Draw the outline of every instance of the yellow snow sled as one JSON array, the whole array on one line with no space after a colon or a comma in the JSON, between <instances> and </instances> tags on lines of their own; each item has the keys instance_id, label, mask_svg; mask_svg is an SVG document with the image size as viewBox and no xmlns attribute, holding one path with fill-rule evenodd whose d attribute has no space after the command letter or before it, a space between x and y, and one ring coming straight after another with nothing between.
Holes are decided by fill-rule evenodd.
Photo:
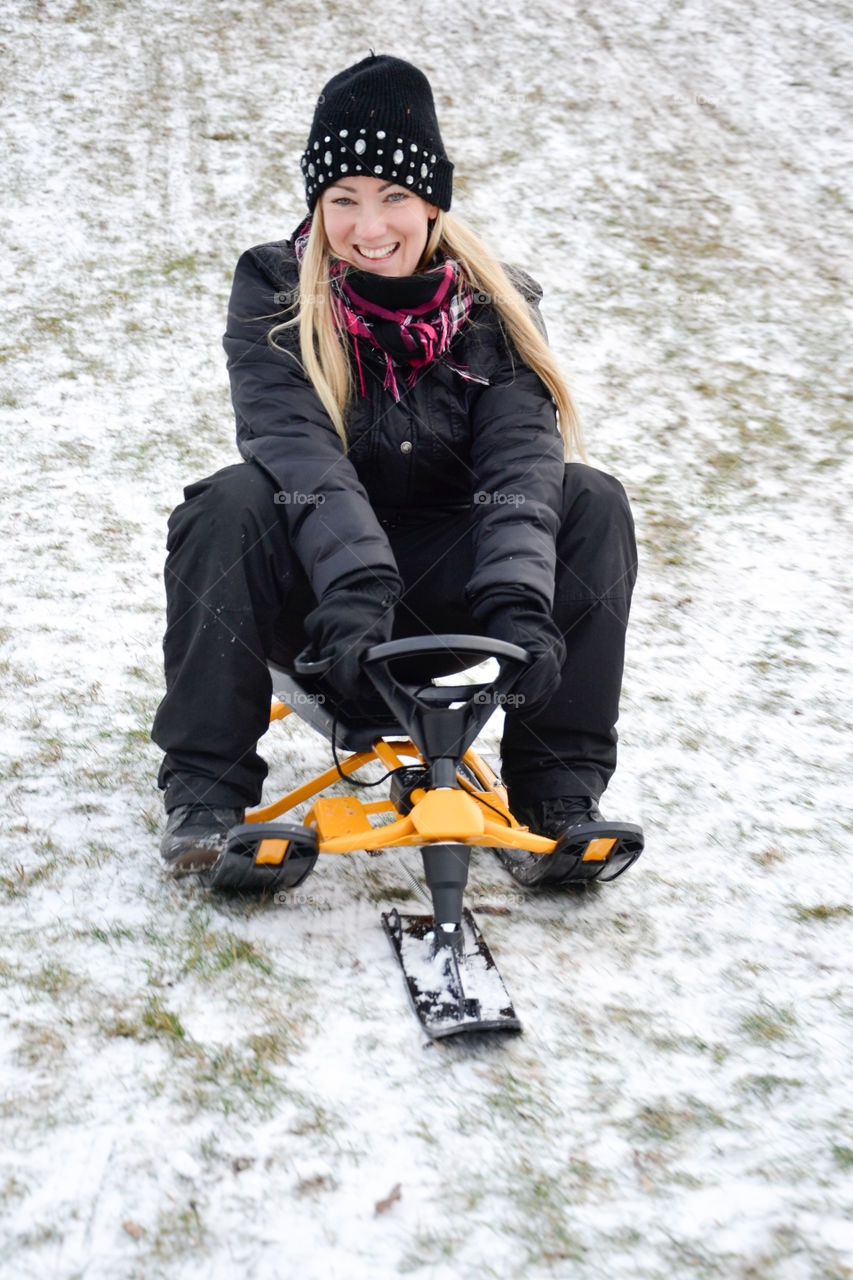
<instances>
[{"instance_id":1,"label":"yellow snow sled","mask_svg":"<svg viewBox=\"0 0 853 1280\"><path fill-rule=\"evenodd\" d=\"M278 891L296 886L312 871L319 855L416 845L421 848L433 916L405 917L393 911L382 918L404 971L416 1011L432 1036L463 1030L519 1026L501 983L488 1007L497 972L471 913L462 907L472 849L496 849L504 861L534 864L537 881L546 887L616 878L638 858L644 845L641 829L631 824L594 822L577 825L557 841L535 834L513 817L497 773L471 746L487 720L504 701L528 656L520 647L478 635L441 635L394 640L368 649L363 666L381 697L379 714L352 715L323 682L324 664L297 658L293 672L270 663L274 694L271 723L294 713L330 740L334 763L318 776L246 816L246 821L231 830L226 850L204 879L215 889ZM366 801L355 795L323 795L328 788L378 760L387 769L388 798ZM491 658L498 672L487 680L470 673ZM312 801L300 823L285 820L292 810Z\"/></svg>"}]
</instances>

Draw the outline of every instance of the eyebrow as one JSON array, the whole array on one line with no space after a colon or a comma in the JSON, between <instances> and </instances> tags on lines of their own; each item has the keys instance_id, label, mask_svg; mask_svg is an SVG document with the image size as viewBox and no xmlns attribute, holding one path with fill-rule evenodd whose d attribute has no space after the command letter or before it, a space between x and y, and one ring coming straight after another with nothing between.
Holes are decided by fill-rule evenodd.
<instances>
[{"instance_id":1,"label":"eyebrow","mask_svg":"<svg viewBox=\"0 0 853 1280\"><path fill-rule=\"evenodd\" d=\"M356 193L358 189L342 180L339 180L331 184L327 190L331 189L335 187L339 187L349 192ZM384 192L387 188L402 185L394 181L387 181L380 186L380 192Z\"/></svg>"}]
</instances>

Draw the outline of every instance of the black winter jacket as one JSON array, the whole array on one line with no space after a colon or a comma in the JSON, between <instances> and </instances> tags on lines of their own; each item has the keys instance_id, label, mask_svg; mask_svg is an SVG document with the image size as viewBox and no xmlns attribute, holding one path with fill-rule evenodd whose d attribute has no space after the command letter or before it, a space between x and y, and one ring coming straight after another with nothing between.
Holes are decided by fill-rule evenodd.
<instances>
[{"instance_id":1,"label":"black winter jacket","mask_svg":"<svg viewBox=\"0 0 853 1280\"><path fill-rule=\"evenodd\" d=\"M561 507L564 453L552 400L542 381L511 350L490 304L476 302L447 354L489 385L468 381L440 358L421 372L412 390L400 375L401 401L383 388L380 366L363 357L366 396L356 395L348 416L346 452L315 390L301 368L296 327L276 336L281 351L270 345L266 335L297 295L298 267L291 243L284 241L254 247L241 256L235 272L224 345L227 354L239 449L244 457L261 465L279 486L292 544L318 599L356 571L397 572L394 557L380 518L395 511L407 510L470 507L475 537L475 569L466 591L474 612L512 585L549 608L553 598L556 535ZM513 277L534 311L542 290L522 272Z\"/></svg>"}]
</instances>

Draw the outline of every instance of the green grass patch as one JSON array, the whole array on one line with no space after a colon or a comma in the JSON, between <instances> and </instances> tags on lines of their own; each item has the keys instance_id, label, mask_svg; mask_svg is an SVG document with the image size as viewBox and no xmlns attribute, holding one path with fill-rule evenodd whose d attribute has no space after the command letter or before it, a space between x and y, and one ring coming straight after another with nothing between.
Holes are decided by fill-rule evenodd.
<instances>
[{"instance_id":1,"label":"green grass patch","mask_svg":"<svg viewBox=\"0 0 853 1280\"><path fill-rule=\"evenodd\" d=\"M740 1027L743 1033L756 1043L763 1044L777 1043L789 1038L796 1025L796 1018L791 1010L765 1003L758 1009L741 1020Z\"/></svg>"},{"instance_id":2,"label":"green grass patch","mask_svg":"<svg viewBox=\"0 0 853 1280\"><path fill-rule=\"evenodd\" d=\"M820 904L815 906L806 907L801 905L794 906L793 911L794 917L801 922L830 922L848 918L853 916L853 907L846 904L834 905Z\"/></svg>"},{"instance_id":3,"label":"green grass patch","mask_svg":"<svg viewBox=\"0 0 853 1280\"><path fill-rule=\"evenodd\" d=\"M158 997L152 997L143 1012L141 1020L142 1025L150 1034L150 1038L156 1038L174 1042L184 1042L187 1038L186 1032L177 1015L165 1007Z\"/></svg>"},{"instance_id":4,"label":"green grass patch","mask_svg":"<svg viewBox=\"0 0 853 1280\"><path fill-rule=\"evenodd\" d=\"M189 923L190 935L182 966L183 973L211 977L237 966L244 964L268 976L272 976L274 969L272 961L251 942L230 931L209 928L210 914L209 907L206 903L192 915Z\"/></svg>"},{"instance_id":5,"label":"green grass patch","mask_svg":"<svg viewBox=\"0 0 853 1280\"><path fill-rule=\"evenodd\" d=\"M419 1228L413 1234L405 1252L397 1263L397 1273L404 1275L414 1273L452 1261L464 1238L458 1231Z\"/></svg>"},{"instance_id":6,"label":"green grass patch","mask_svg":"<svg viewBox=\"0 0 853 1280\"><path fill-rule=\"evenodd\" d=\"M804 1087L804 1081L780 1076L772 1074L765 1074L749 1075L739 1082L739 1088L744 1092L767 1101L774 1099L778 1094L787 1094L791 1091Z\"/></svg>"},{"instance_id":7,"label":"green grass patch","mask_svg":"<svg viewBox=\"0 0 853 1280\"><path fill-rule=\"evenodd\" d=\"M682 1104L663 1102L647 1105L641 1108L631 1124L635 1136L642 1141L674 1143L695 1130L726 1126L726 1121L720 1114L696 1098L686 1097Z\"/></svg>"},{"instance_id":8,"label":"green grass patch","mask_svg":"<svg viewBox=\"0 0 853 1280\"><path fill-rule=\"evenodd\" d=\"M29 1024L15 1028L19 1033L19 1039L15 1052L15 1058L19 1064L31 1068L41 1066L55 1068L66 1051L66 1043L62 1036L54 1027L44 1025Z\"/></svg>"},{"instance_id":9,"label":"green grass patch","mask_svg":"<svg viewBox=\"0 0 853 1280\"><path fill-rule=\"evenodd\" d=\"M185 1254L192 1255L194 1265L198 1265L198 1252L205 1248L209 1239L209 1233L201 1216L196 1201L191 1198L185 1203L163 1212L158 1219L151 1233L153 1240L153 1254L160 1262L167 1262Z\"/></svg>"},{"instance_id":10,"label":"green grass patch","mask_svg":"<svg viewBox=\"0 0 853 1280\"><path fill-rule=\"evenodd\" d=\"M562 1170L550 1173L526 1160L521 1160L513 1170L513 1200L518 1214L513 1233L525 1246L527 1267L546 1266L552 1268L557 1264L568 1262L582 1262L588 1252L572 1230L569 1219L565 1181Z\"/></svg>"},{"instance_id":11,"label":"green grass patch","mask_svg":"<svg viewBox=\"0 0 853 1280\"><path fill-rule=\"evenodd\" d=\"M689 561L695 541L695 530L692 522L679 516L671 511L661 512L645 511L640 526L641 540L648 554L664 565L683 565Z\"/></svg>"},{"instance_id":12,"label":"green grass patch","mask_svg":"<svg viewBox=\"0 0 853 1280\"><path fill-rule=\"evenodd\" d=\"M7 900L23 897L31 888L48 879L58 864L59 859L56 855L49 856L44 861L31 867L26 867L21 863L16 863L8 870L0 873L0 890Z\"/></svg>"}]
</instances>

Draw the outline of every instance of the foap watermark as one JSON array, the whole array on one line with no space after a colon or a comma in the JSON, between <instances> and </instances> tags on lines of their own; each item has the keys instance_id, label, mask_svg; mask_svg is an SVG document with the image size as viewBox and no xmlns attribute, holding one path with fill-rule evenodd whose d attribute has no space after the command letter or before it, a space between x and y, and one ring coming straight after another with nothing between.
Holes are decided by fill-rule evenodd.
<instances>
[{"instance_id":1,"label":"foap watermark","mask_svg":"<svg viewBox=\"0 0 853 1280\"><path fill-rule=\"evenodd\" d=\"M288 693L288 705L292 711L300 706L313 705L323 705L326 701L326 696L322 693L310 693L299 690L294 690Z\"/></svg>"},{"instance_id":2,"label":"foap watermark","mask_svg":"<svg viewBox=\"0 0 853 1280\"><path fill-rule=\"evenodd\" d=\"M692 105L713 109L717 107L718 103L718 99L701 94L682 94L670 92L664 95L664 99L671 107L694 106Z\"/></svg>"},{"instance_id":3,"label":"foap watermark","mask_svg":"<svg viewBox=\"0 0 853 1280\"><path fill-rule=\"evenodd\" d=\"M323 292L313 293L294 291L278 291L273 294L273 301L275 305L283 310L295 310L301 305L326 305L329 300L329 294ZM470 296L473 304L501 306L518 302L518 293L510 294L500 292L493 293L482 289L473 289Z\"/></svg>"},{"instance_id":4,"label":"foap watermark","mask_svg":"<svg viewBox=\"0 0 853 1280\"><path fill-rule=\"evenodd\" d=\"M273 897L277 906L300 909L317 912L327 911L331 909L331 904L329 900L311 894L296 892L289 892L285 890L278 890Z\"/></svg>"},{"instance_id":5,"label":"foap watermark","mask_svg":"<svg viewBox=\"0 0 853 1280\"><path fill-rule=\"evenodd\" d=\"M675 295L672 301L674 306L684 307L690 310L699 309L724 308L730 305L730 299L719 294L697 292L688 294L680 293Z\"/></svg>"},{"instance_id":6,"label":"foap watermark","mask_svg":"<svg viewBox=\"0 0 853 1280\"><path fill-rule=\"evenodd\" d=\"M503 693L493 690L484 689L477 692L472 699L472 703L478 705L489 705L495 708L499 707L513 709L522 707L526 700L523 694L509 692Z\"/></svg>"},{"instance_id":7,"label":"foap watermark","mask_svg":"<svg viewBox=\"0 0 853 1280\"><path fill-rule=\"evenodd\" d=\"M501 110L508 112L516 112L535 103L540 96L536 91L511 89L487 88L478 91L477 100L478 104L481 108L488 107L490 111Z\"/></svg>"},{"instance_id":8,"label":"foap watermark","mask_svg":"<svg viewBox=\"0 0 853 1280\"><path fill-rule=\"evenodd\" d=\"M273 303L284 309L296 309L301 305L321 305L329 301L329 293L308 293L297 289L273 292Z\"/></svg>"},{"instance_id":9,"label":"foap watermark","mask_svg":"<svg viewBox=\"0 0 853 1280\"><path fill-rule=\"evenodd\" d=\"M309 506L307 505L322 506L325 502L327 497L323 494L309 493L298 491L277 491L274 495L275 504L282 505Z\"/></svg>"},{"instance_id":10,"label":"foap watermark","mask_svg":"<svg viewBox=\"0 0 853 1280\"><path fill-rule=\"evenodd\" d=\"M501 293L493 293L480 289L475 289L472 293L472 301L477 304L487 305L490 304L497 306L514 301L518 302L518 294L512 295L508 295Z\"/></svg>"},{"instance_id":11,"label":"foap watermark","mask_svg":"<svg viewBox=\"0 0 853 1280\"><path fill-rule=\"evenodd\" d=\"M525 896L518 892L507 892L489 893L487 901L479 901L474 904L474 909L478 914L487 915L499 915L508 914L515 907L519 907L526 904Z\"/></svg>"},{"instance_id":12,"label":"foap watermark","mask_svg":"<svg viewBox=\"0 0 853 1280\"><path fill-rule=\"evenodd\" d=\"M518 506L523 505L526 500L526 494L518 493L497 491L493 492L478 490L473 494L473 505L495 505Z\"/></svg>"}]
</instances>

